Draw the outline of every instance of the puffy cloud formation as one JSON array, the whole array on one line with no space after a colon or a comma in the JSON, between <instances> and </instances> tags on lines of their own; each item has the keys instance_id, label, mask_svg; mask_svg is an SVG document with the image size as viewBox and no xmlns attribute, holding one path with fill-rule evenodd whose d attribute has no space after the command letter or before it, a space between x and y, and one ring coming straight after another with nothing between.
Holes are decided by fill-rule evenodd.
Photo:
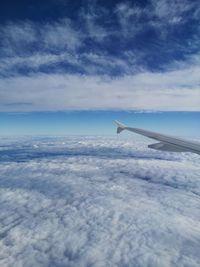
<instances>
[{"instance_id":1,"label":"puffy cloud formation","mask_svg":"<svg viewBox=\"0 0 200 267\"><path fill-rule=\"evenodd\" d=\"M142 140L136 142L131 139L126 139L98 137L69 137L65 138L45 138L13 140L1 139L0 154L0 254L0 266L6 266L99 266L154 266L200 266L199 250L200 242L200 215L199 211L200 199L200 172L199 156L187 153L178 154L157 152L146 148L147 143Z\"/></svg>"}]
</instances>

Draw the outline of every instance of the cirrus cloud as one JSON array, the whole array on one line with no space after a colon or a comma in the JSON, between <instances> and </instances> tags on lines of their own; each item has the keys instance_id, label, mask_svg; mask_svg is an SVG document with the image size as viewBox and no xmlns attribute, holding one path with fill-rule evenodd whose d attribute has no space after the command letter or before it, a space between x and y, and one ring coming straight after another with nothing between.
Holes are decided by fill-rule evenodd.
<instances>
[{"instance_id":1,"label":"cirrus cloud","mask_svg":"<svg viewBox=\"0 0 200 267\"><path fill-rule=\"evenodd\" d=\"M199 19L197 15L199 8L196 2L163 0L157 1L152 1L142 6L139 2L134 4L130 2L118 3L111 8L94 3L83 6L74 14L75 18L68 17L58 18L52 21L44 20L44 22L26 20L14 22L10 21L0 26L1 47L0 60L0 111L43 111L99 109L114 109L180 111L199 111L200 103L200 87L199 72L200 68L199 51Z\"/></svg>"}]
</instances>

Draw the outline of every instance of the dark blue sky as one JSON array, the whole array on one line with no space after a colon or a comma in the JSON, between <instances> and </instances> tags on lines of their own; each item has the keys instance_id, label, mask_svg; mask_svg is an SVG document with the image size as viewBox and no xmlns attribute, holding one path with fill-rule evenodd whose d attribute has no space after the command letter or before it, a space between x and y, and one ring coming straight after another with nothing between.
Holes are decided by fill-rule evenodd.
<instances>
[{"instance_id":1,"label":"dark blue sky","mask_svg":"<svg viewBox=\"0 0 200 267\"><path fill-rule=\"evenodd\" d=\"M179 0L120 1L68 1L64 0L34 1L5 1L0 4L0 112L42 112L60 112L85 111L90 112L99 111L129 111L196 112L200 111L200 5L199 1Z\"/></svg>"},{"instance_id":2,"label":"dark blue sky","mask_svg":"<svg viewBox=\"0 0 200 267\"><path fill-rule=\"evenodd\" d=\"M43 55L47 53L58 57L60 54L68 52L72 56L73 60L65 59L61 59L48 65L49 62L37 65L37 71L43 72L47 73L56 72L89 74L93 73L98 74L115 75L133 74L143 69L153 71L159 71L168 70L176 62L188 60L188 57L195 55L199 52L199 24L200 20L199 1L174 1L165 0L157 1L153 0L149 1L77 1L51 0L49 1L4 1L0 6L1 40L1 57L10 56L29 57L39 52ZM13 71L22 74L28 74L36 71L31 65L26 63L15 66L10 66L1 74L7 76ZM101 60L98 61L88 56L89 53L96 54L100 57L106 57L116 62L116 64L108 66L103 65ZM75 64L74 58L79 57L79 64ZM126 62L126 66L116 60ZM14 35L18 33L18 37Z\"/></svg>"}]
</instances>

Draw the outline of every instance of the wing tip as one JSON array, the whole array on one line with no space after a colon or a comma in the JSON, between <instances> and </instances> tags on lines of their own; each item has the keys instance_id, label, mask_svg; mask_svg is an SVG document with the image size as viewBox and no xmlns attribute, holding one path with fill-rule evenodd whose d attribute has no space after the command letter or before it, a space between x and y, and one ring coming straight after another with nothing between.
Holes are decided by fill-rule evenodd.
<instances>
[{"instance_id":1,"label":"wing tip","mask_svg":"<svg viewBox=\"0 0 200 267\"><path fill-rule=\"evenodd\" d=\"M117 127L117 134L118 134L124 130L125 128L126 130L126 126L120 122L116 120L114 122L116 123Z\"/></svg>"}]
</instances>

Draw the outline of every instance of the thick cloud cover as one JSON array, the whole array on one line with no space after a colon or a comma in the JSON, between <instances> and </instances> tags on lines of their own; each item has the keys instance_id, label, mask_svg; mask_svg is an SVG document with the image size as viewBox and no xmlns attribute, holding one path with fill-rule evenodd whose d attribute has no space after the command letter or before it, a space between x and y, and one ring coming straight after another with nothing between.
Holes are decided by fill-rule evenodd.
<instances>
[{"instance_id":1,"label":"thick cloud cover","mask_svg":"<svg viewBox=\"0 0 200 267\"><path fill-rule=\"evenodd\" d=\"M142 140L136 142L132 139L126 139L106 137L68 137L64 138L28 138L13 140L1 139L0 156L0 266L143 266L200 266L199 250L200 242L200 159L198 155L186 153L179 154L173 153L163 153L146 148L148 143Z\"/></svg>"}]
</instances>

